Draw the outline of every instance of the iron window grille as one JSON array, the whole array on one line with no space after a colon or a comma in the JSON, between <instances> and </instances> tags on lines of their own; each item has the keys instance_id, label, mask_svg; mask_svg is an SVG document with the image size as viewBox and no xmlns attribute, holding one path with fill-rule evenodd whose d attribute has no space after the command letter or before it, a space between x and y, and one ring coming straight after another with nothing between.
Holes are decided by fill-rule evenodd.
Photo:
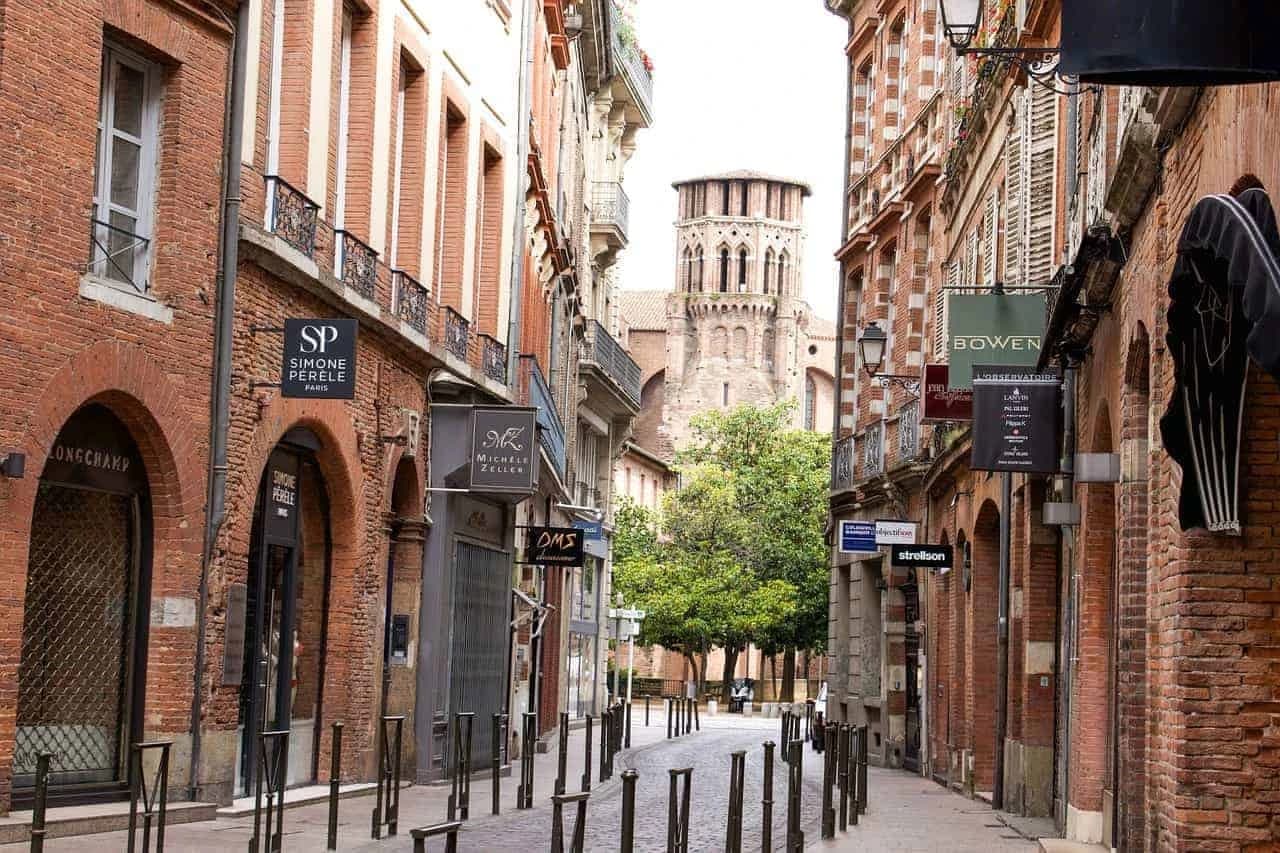
<instances>
[{"instance_id":1,"label":"iron window grille","mask_svg":"<svg viewBox=\"0 0 1280 853\"><path fill-rule=\"evenodd\" d=\"M445 347L447 352L461 360L465 361L468 356L470 334L469 321L454 309L446 306L445 311Z\"/></svg>"},{"instance_id":2,"label":"iron window grille","mask_svg":"<svg viewBox=\"0 0 1280 853\"><path fill-rule=\"evenodd\" d=\"M425 335L427 331L428 299L428 291L422 284L402 270L393 270L393 296L392 313L398 318L420 333Z\"/></svg>"},{"instance_id":3,"label":"iron window grille","mask_svg":"<svg viewBox=\"0 0 1280 853\"><path fill-rule=\"evenodd\" d=\"M340 279L363 297L371 300L375 298L378 253L365 243L346 230L339 229L335 231L337 254L335 266L339 273Z\"/></svg>"},{"instance_id":4,"label":"iron window grille","mask_svg":"<svg viewBox=\"0 0 1280 853\"><path fill-rule=\"evenodd\" d=\"M848 436L837 441L833 448L832 483L832 491L837 492L845 491L852 487L854 479L855 436Z\"/></svg>"},{"instance_id":5,"label":"iron window grille","mask_svg":"<svg viewBox=\"0 0 1280 853\"><path fill-rule=\"evenodd\" d=\"M270 231L283 239L287 243L310 258L314 252L319 205L279 176L270 175L266 177L268 196L268 226Z\"/></svg>"},{"instance_id":6,"label":"iron window grille","mask_svg":"<svg viewBox=\"0 0 1280 853\"><path fill-rule=\"evenodd\" d=\"M919 403L914 401L907 404L900 410L898 424L898 449L900 458L904 460L914 459L919 453L920 433Z\"/></svg>"},{"instance_id":7,"label":"iron window grille","mask_svg":"<svg viewBox=\"0 0 1280 853\"><path fill-rule=\"evenodd\" d=\"M884 469L883 440L883 425L878 423L867 428L864 433L863 450L863 464L864 474L869 476L882 473Z\"/></svg>"},{"instance_id":8,"label":"iron window grille","mask_svg":"<svg viewBox=\"0 0 1280 853\"><path fill-rule=\"evenodd\" d=\"M136 275L136 260L139 254L145 255L149 249L149 239L95 218L91 220L91 255L94 259L89 266L89 271L94 274L127 284L140 293L148 291L145 277Z\"/></svg>"},{"instance_id":9,"label":"iron window grille","mask_svg":"<svg viewBox=\"0 0 1280 853\"><path fill-rule=\"evenodd\" d=\"M507 382L507 347L488 334L480 333L477 337L481 340L483 346L482 357L483 374L488 378L503 384Z\"/></svg>"}]
</instances>

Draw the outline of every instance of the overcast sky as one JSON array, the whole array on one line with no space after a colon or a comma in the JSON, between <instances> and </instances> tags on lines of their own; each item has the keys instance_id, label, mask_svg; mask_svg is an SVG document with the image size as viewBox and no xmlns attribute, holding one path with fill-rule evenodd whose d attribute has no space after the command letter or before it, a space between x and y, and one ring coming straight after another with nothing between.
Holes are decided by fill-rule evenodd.
<instances>
[{"instance_id":1,"label":"overcast sky","mask_svg":"<svg viewBox=\"0 0 1280 853\"><path fill-rule=\"evenodd\" d=\"M673 180L743 168L797 178L813 186L813 195L806 202L807 247L803 294L821 316L835 318L837 270L833 255L839 246L845 98L843 49L847 33L845 22L826 11L821 0L638 0L636 29L640 42L655 63L655 125L640 134L637 151L627 166L624 186L630 198L630 246L626 254L623 288L632 289L672 289L676 199Z\"/></svg>"}]
</instances>

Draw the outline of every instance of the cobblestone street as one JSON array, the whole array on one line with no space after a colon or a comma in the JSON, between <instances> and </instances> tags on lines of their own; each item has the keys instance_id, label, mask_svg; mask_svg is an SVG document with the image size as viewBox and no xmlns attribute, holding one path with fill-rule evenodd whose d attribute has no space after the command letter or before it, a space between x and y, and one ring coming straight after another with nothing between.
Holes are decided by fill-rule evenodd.
<instances>
[{"instance_id":1,"label":"cobblestone street","mask_svg":"<svg viewBox=\"0 0 1280 853\"><path fill-rule=\"evenodd\" d=\"M642 727L642 713L634 720L633 749L619 754L612 779L599 783L598 728L593 742L592 795L588 808L587 849L594 852L618 850L623 770L637 769L636 850L651 853L665 849L670 768L693 767L689 851L724 850L730 753L746 750L743 850L760 850L763 742L777 739L777 719L703 716L701 732L667 741L664 720L655 710L650 728ZM860 826L830 842L819 841L822 758L806 746L802 823L809 848L828 850L963 851L1035 851L1035 842L1006 825L985 804L958 796L926 780L902 772L869 768L870 803ZM460 851L524 851L536 853L550 849L552 814L550 800L556 769L555 752L536 756L534 809L521 812L514 808L516 777L503 777L501 790L502 814L490 815L491 789L486 768L476 775L471 794L471 816L459 840ZM377 841L369 839L369 815L375 801L369 795L341 801L338 849L360 853L410 850L409 828L445 819L448 786L414 786L403 789L399 835ZM251 817L223 818L213 821L168 827L167 851L245 851L252 831ZM327 805L320 803L286 810L284 850L319 851L325 848ZM81 853L87 847L105 851L125 850L124 832L46 841L48 853ZM781 850L785 836L786 782L785 764L774 762L773 850ZM579 790L582 775L583 731L571 732L567 775L569 792ZM566 842L571 835L574 815L566 813ZM27 845L4 845L0 851L26 851ZM442 841L427 849L442 849Z\"/></svg>"}]
</instances>

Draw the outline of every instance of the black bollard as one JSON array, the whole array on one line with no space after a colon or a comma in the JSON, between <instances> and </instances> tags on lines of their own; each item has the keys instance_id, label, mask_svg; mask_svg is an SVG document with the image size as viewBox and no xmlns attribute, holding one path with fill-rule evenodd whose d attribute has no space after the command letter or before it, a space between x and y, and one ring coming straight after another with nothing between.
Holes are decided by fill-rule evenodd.
<instances>
[{"instance_id":1,"label":"black bollard","mask_svg":"<svg viewBox=\"0 0 1280 853\"><path fill-rule=\"evenodd\" d=\"M536 737L536 712L523 712L521 743L521 780L517 790L517 809L531 809L533 805L533 786L534 774L533 770L534 744Z\"/></svg>"},{"instance_id":2,"label":"black bollard","mask_svg":"<svg viewBox=\"0 0 1280 853\"><path fill-rule=\"evenodd\" d=\"M650 696L647 694L644 698L644 725L647 729L650 723Z\"/></svg>"},{"instance_id":3,"label":"black bollard","mask_svg":"<svg viewBox=\"0 0 1280 853\"><path fill-rule=\"evenodd\" d=\"M838 827L841 832L846 831L848 826L848 794L849 772L848 764L849 754L849 726L843 723L838 726L835 750L837 754L838 774L838 791L840 799L838 814Z\"/></svg>"},{"instance_id":4,"label":"black bollard","mask_svg":"<svg viewBox=\"0 0 1280 853\"><path fill-rule=\"evenodd\" d=\"M559 727L559 736L557 773L553 794L563 794L566 789L567 759L569 728L569 712L560 712Z\"/></svg>"},{"instance_id":5,"label":"black bollard","mask_svg":"<svg viewBox=\"0 0 1280 853\"><path fill-rule=\"evenodd\" d=\"M813 723L815 708L815 700L811 699L806 699L805 726L805 734L804 738L807 742L812 740Z\"/></svg>"},{"instance_id":6,"label":"black bollard","mask_svg":"<svg viewBox=\"0 0 1280 853\"><path fill-rule=\"evenodd\" d=\"M780 716L780 741L781 746L780 755L781 760L787 761L787 745L789 741L790 731L790 710L782 710Z\"/></svg>"},{"instance_id":7,"label":"black bollard","mask_svg":"<svg viewBox=\"0 0 1280 853\"><path fill-rule=\"evenodd\" d=\"M814 751L820 754L824 752L826 748L827 725L822 712L817 712L813 732L813 736L811 741Z\"/></svg>"},{"instance_id":8,"label":"black bollard","mask_svg":"<svg viewBox=\"0 0 1280 853\"><path fill-rule=\"evenodd\" d=\"M623 787L620 853L634 853L634 830L636 785L639 773L633 769L624 771L621 775Z\"/></svg>"},{"instance_id":9,"label":"black bollard","mask_svg":"<svg viewBox=\"0 0 1280 853\"><path fill-rule=\"evenodd\" d=\"M32 820L30 832L30 853L42 853L44 840L46 832L46 815L49 765L54 754L46 752L38 753Z\"/></svg>"},{"instance_id":10,"label":"black bollard","mask_svg":"<svg viewBox=\"0 0 1280 853\"><path fill-rule=\"evenodd\" d=\"M867 810L868 800L867 780L868 776L868 739L869 731L868 726L864 724L861 728L861 734L859 742L858 803L858 813L865 814Z\"/></svg>"},{"instance_id":11,"label":"black bollard","mask_svg":"<svg viewBox=\"0 0 1280 853\"><path fill-rule=\"evenodd\" d=\"M469 803L471 772L471 752L472 748L474 712L459 712L455 714L453 745L453 772L451 782L451 792L447 801L448 821L459 819L465 822L469 817Z\"/></svg>"},{"instance_id":12,"label":"black bollard","mask_svg":"<svg viewBox=\"0 0 1280 853\"><path fill-rule=\"evenodd\" d=\"M588 714L585 719L586 723L585 728L585 748L584 769L581 786L581 790L585 791L589 791L591 787L592 751L592 717Z\"/></svg>"},{"instance_id":13,"label":"black bollard","mask_svg":"<svg viewBox=\"0 0 1280 853\"><path fill-rule=\"evenodd\" d=\"M848 762L849 768L849 793L850 825L857 826L859 822L859 797L858 793L859 777L858 766L859 744L861 740L861 729L856 726L850 726L850 741Z\"/></svg>"},{"instance_id":14,"label":"black bollard","mask_svg":"<svg viewBox=\"0 0 1280 853\"><path fill-rule=\"evenodd\" d=\"M726 853L742 853L743 807L745 780L745 750L731 753L730 783L726 835Z\"/></svg>"},{"instance_id":15,"label":"black bollard","mask_svg":"<svg viewBox=\"0 0 1280 853\"><path fill-rule=\"evenodd\" d=\"M254 828L249 847L250 853L267 853L281 850L283 834L283 795L287 777L289 729L274 731L264 731L257 734L258 757L255 790ZM262 834L264 793L266 800L265 826L266 834Z\"/></svg>"},{"instance_id":16,"label":"black bollard","mask_svg":"<svg viewBox=\"0 0 1280 853\"><path fill-rule=\"evenodd\" d=\"M772 825L773 799L774 753L775 745L771 740L763 743L764 753L763 791L762 802L762 853L770 853L773 829Z\"/></svg>"},{"instance_id":17,"label":"black bollard","mask_svg":"<svg viewBox=\"0 0 1280 853\"><path fill-rule=\"evenodd\" d=\"M398 818L400 763L404 716L382 716L379 727L379 770L375 809L373 810L371 836L375 839L381 838L382 826L386 825L388 837L397 835Z\"/></svg>"},{"instance_id":18,"label":"black bollard","mask_svg":"<svg viewBox=\"0 0 1280 853\"><path fill-rule=\"evenodd\" d=\"M504 735L508 718L506 714L494 713L493 717L491 743L491 793L492 799L491 810L493 815L500 815L500 784L502 751L505 739Z\"/></svg>"},{"instance_id":19,"label":"black bollard","mask_svg":"<svg viewBox=\"0 0 1280 853\"><path fill-rule=\"evenodd\" d=\"M558 794L552 796L553 810L553 822L551 840L551 853L565 853L563 822L563 805L568 804L576 804L577 812L574 830L568 853L584 853L587 803L590 796L590 792L580 792L575 794Z\"/></svg>"},{"instance_id":20,"label":"black bollard","mask_svg":"<svg viewBox=\"0 0 1280 853\"><path fill-rule=\"evenodd\" d=\"M788 747L788 785L786 853L804 853L804 834L801 828L801 819L803 775L803 741L797 736Z\"/></svg>"},{"instance_id":21,"label":"black bollard","mask_svg":"<svg viewBox=\"0 0 1280 853\"><path fill-rule=\"evenodd\" d=\"M462 825L461 821L453 821L425 827L411 829L410 833L413 840L413 853L426 853L425 839L440 835L446 835L445 853L457 853L457 835Z\"/></svg>"},{"instance_id":22,"label":"black bollard","mask_svg":"<svg viewBox=\"0 0 1280 853\"><path fill-rule=\"evenodd\" d=\"M335 721L332 725L331 746L331 760L329 790L327 840L327 850L337 850L338 809L341 778L342 741L343 723Z\"/></svg>"},{"instance_id":23,"label":"black bollard","mask_svg":"<svg viewBox=\"0 0 1280 853\"><path fill-rule=\"evenodd\" d=\"M139 803L141 802L143 817L143 853L149 853L151 846L151 835L154 824L156 831L156 851L163 853L167 805L167 786L171 741L134 744L131 751L130 774L130 801L128 853L135 851L135 835ZM150 785L144 775L145 755L149 752L159 752L155 774L151 777Z\"/></svg>"},{"instance_id":24,"label":"black bollard","mask_svg":"<svg viewBox=\"0 0 1280 853\"><path fill-rule=\"evenodd\" d=\"M669 770L670 781L667 844L666 849L667 853L688 853L688 834L691 779L693 767ZM681 792L680 780L684 780Z\"/></svg>"},{"instance_id":25,"label":"black bollard","mask_svg":"<svg viewBox=\"0 0 1280 853\"><path fill-rule=\"evenodd\" d=\"M599 780L604 783L608 778L608 759L610 747L610 730L612 723L612 711L607 709L601 715Z\"/></svg>"},{"instance_id":26,"label":"black bollard","mask_svg":"<svg viewBox=\"0 0 1280 853\"><path fill-rule=\"evenodd\" d=\"M836 750L825 750L823 768L822 806L821 819L821 838L826 839L834 838L835 833L834 785L836 769ZM815 723L814 734L815 743L819 743L825 736L822 714L819 714ZM818 747L819 752L823 751Z\"/></svg>"},{"instance_id":27,"label":"black bollard","mask_svg":"<svg viewBox=\"0 0 1280 853\"><path fill-rule=\"evenodd\" d=\"M630 749L631 747L631 731L632 709L632 705L629 701L625 707L625 748Z\"/></svg>"},{"instance_id":28,"label":"black bollard","mask_svg":"<svg viewBox=\"0 0 1280 853\"><path fill-rule=\"evenodd\" d=\"M673 698L664 697L664 703L666 708L667 724L667 739L672 739Z\"/></svg>"}]
</instances>

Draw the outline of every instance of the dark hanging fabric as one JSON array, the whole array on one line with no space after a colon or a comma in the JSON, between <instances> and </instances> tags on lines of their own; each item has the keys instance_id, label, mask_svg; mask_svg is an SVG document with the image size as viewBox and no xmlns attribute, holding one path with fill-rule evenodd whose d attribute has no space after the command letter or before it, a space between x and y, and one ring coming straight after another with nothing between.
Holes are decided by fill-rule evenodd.
<instances>
[{"instance_id":1,"label":"dark hanging fabric","mask_svg":"<svg viewBox=\"0 0 1280 853\"><path fill-rule=\"evenodd\" d=\"M1280 3L1275 0L1063 0L1060 73L1079 76L1082 81L1108 84L1190 86L1238 84L1280 79Z\"/></svg>"},{"instance_id":2,"label":"dark hanging fabric","mask_svg":"<svg viewBox=\"0 0 1280 853\"><path fill-rule=\"evenodd\" d=\"M1240 533L1239 490L1242 418L1250 357L1275 378L1280 381L1280 237L1273 208L1264 190L1254 188L1237 196L1218 195L1201 198L1186 220L1178 246L1178 254L1170 282L1167 342L1175 365L1175 391L1160 425L1164 447L1184 471L1178 512L1182 529L1205 528L1217 532Z\"/></svg>"}]
</instances>

